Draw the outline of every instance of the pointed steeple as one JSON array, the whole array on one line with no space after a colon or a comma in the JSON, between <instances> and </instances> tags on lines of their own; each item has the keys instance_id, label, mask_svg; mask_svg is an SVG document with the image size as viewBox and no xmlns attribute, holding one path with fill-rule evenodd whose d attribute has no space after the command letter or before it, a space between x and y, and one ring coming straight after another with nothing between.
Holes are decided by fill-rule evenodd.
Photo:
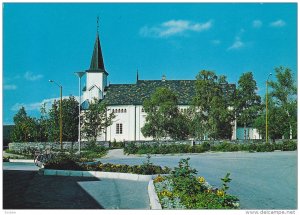
<instances>
[{"instance_id":1,"label":"pointed steeple","mask_svg":"<svg viewBox=\"0 0 300 215\"><path fill-rule=\"evenodd\" d=\"M94 70L92 71L99 70L99 72L106 72L105 69L103 59L101 48L98 29L99 28L98 23L98 16L97 19L97 31L96 40L94 46L93 53L91 61L89 70Z\"/></svg>"}]
</instances>

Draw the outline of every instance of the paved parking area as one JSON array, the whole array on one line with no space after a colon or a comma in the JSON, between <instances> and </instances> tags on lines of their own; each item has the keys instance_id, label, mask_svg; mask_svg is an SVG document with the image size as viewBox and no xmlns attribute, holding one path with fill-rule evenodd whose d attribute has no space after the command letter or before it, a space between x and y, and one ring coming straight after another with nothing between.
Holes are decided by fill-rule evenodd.
<instances>
[{"instance_id":1,"label":"paved parking area","mask_svg":"<svg viewBox=\"0 0 300 215\"><path fill-rule=\"evenodd\" d=\"M3 208L6 209L100 209L104 207L92 198L77 182L83 182L96 181L97 179L90 177L72 177L50 176L45 176L39 175L37 171L11 170L3 170Z\"/></svg>"},{"instance_id":2,"label":"paved parking area","mask_svg":"<svg viewBox=\"0 0 300 215\"><path fill-rule=\"evenodd\" d=\"M4 209L104 209L149 209L149 201L147 189L148 182L140 182L115 179L100 179L93 177L76 177L54 176L46 176L38 174L38 168L32 163L11 163L5 162L3 165L3 203Z\"/></svg>"}]
</instances>

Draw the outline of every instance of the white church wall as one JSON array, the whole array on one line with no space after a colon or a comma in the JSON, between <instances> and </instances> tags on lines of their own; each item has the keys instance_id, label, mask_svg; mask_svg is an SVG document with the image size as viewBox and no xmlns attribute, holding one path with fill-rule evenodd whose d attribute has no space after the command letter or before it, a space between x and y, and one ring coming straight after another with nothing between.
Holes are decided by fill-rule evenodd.
<instances>
[{"instance_id":1,"label":"white church wall","mask_svg":"<svg viewBox=\"0 0 300 215\"><path fill-rule=\"evenodd\" d=\"M146 114L143 109L142 105L121 105L117 106L108 106L108 110L109 110L108 114L113 110L116 117L115 117L112 125L107 128L106 139L104 132L98 140L116 141L120 142L125 140L126 141L137 141L154 140L150 137L144 137L141 131L142 127L145 125L146 119ZM239 134L236 130L236 122L232 122L233 130L232 139L235 140L237 136L239 139ZM185 113L189 107L188 105L179 105L179 112ZM250 136L258 138L259 136L255 128L250 131ZM122 124L122 133L117 133L117 124Z\"/></svg>"},{"instance_id":2,"label":"white church wall","mask_svg":"<svg viewBox=\"0 0 300 215\"><path fill-rule=\"evenodd\" d=\"M110 106L107 108L114 112L115 116L113 120L113 124L107 128L107 140L110 141L115 141L134 140L134 110L133 106L129 106L122 105L118 106Z\"/></svg>"}]
</instances>

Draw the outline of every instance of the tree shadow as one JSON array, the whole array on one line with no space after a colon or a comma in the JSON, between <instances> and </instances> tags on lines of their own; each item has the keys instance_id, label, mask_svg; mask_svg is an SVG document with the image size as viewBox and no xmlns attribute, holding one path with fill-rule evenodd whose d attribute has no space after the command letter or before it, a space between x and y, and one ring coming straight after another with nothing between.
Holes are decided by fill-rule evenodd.
<instances>
[{"instance_id":1,"label":"tree shadow","mask_svg":"<svg viewBox=\"0 0 300 215\"><path fill-rule=\"evenodd\" d=\"M93 177L79 177L57 176L49 176L39 175L37 171L3 170L3 208L6 209L103 209L103 206L100 204L81 187L77 182L88 181L101 181L97 178Z\"/></svg>"}]
</instances>

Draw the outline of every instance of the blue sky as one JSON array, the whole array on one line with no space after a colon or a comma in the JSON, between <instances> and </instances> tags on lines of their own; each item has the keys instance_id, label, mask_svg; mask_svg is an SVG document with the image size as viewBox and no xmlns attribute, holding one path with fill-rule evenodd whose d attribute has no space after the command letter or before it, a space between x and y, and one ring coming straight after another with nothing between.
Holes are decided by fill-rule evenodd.
<instances>
[{"instance_id":1,"label":"blue sky","mask_svg":"<svg viewBox=\"0 0 300 215\"><path fill-rule=\"evenodd\" d=\"M164 73L168 79L194 79L198 72L203 69L215 71L218 75L225 74L228 78L229 82L236 83L242 73L252 71L259 87L259 94L264 96L265 88L265 81L269 73L274 71L274 67L282 65L291 68L297 76L297 3L282 4L213 3L170 4L160 3L147 4L129 3L125 4L113 3L102 4L92 3L87 4L37 3L26 4L22 3L5 3L3 10L3 124L12 124L14 115L23 104L30 116L39 116L39 108L44 101L50 105L52 100L59 97L59 88L47 81L52 78L63 86L63 96L73 95L78 96L78 80L74 72L88 69L96 34L96 16L100 16L100 37L105 66L108 73L110 83L135 83L137 68L141 79L160 79Z\"/></svg>"}]
</instances>

